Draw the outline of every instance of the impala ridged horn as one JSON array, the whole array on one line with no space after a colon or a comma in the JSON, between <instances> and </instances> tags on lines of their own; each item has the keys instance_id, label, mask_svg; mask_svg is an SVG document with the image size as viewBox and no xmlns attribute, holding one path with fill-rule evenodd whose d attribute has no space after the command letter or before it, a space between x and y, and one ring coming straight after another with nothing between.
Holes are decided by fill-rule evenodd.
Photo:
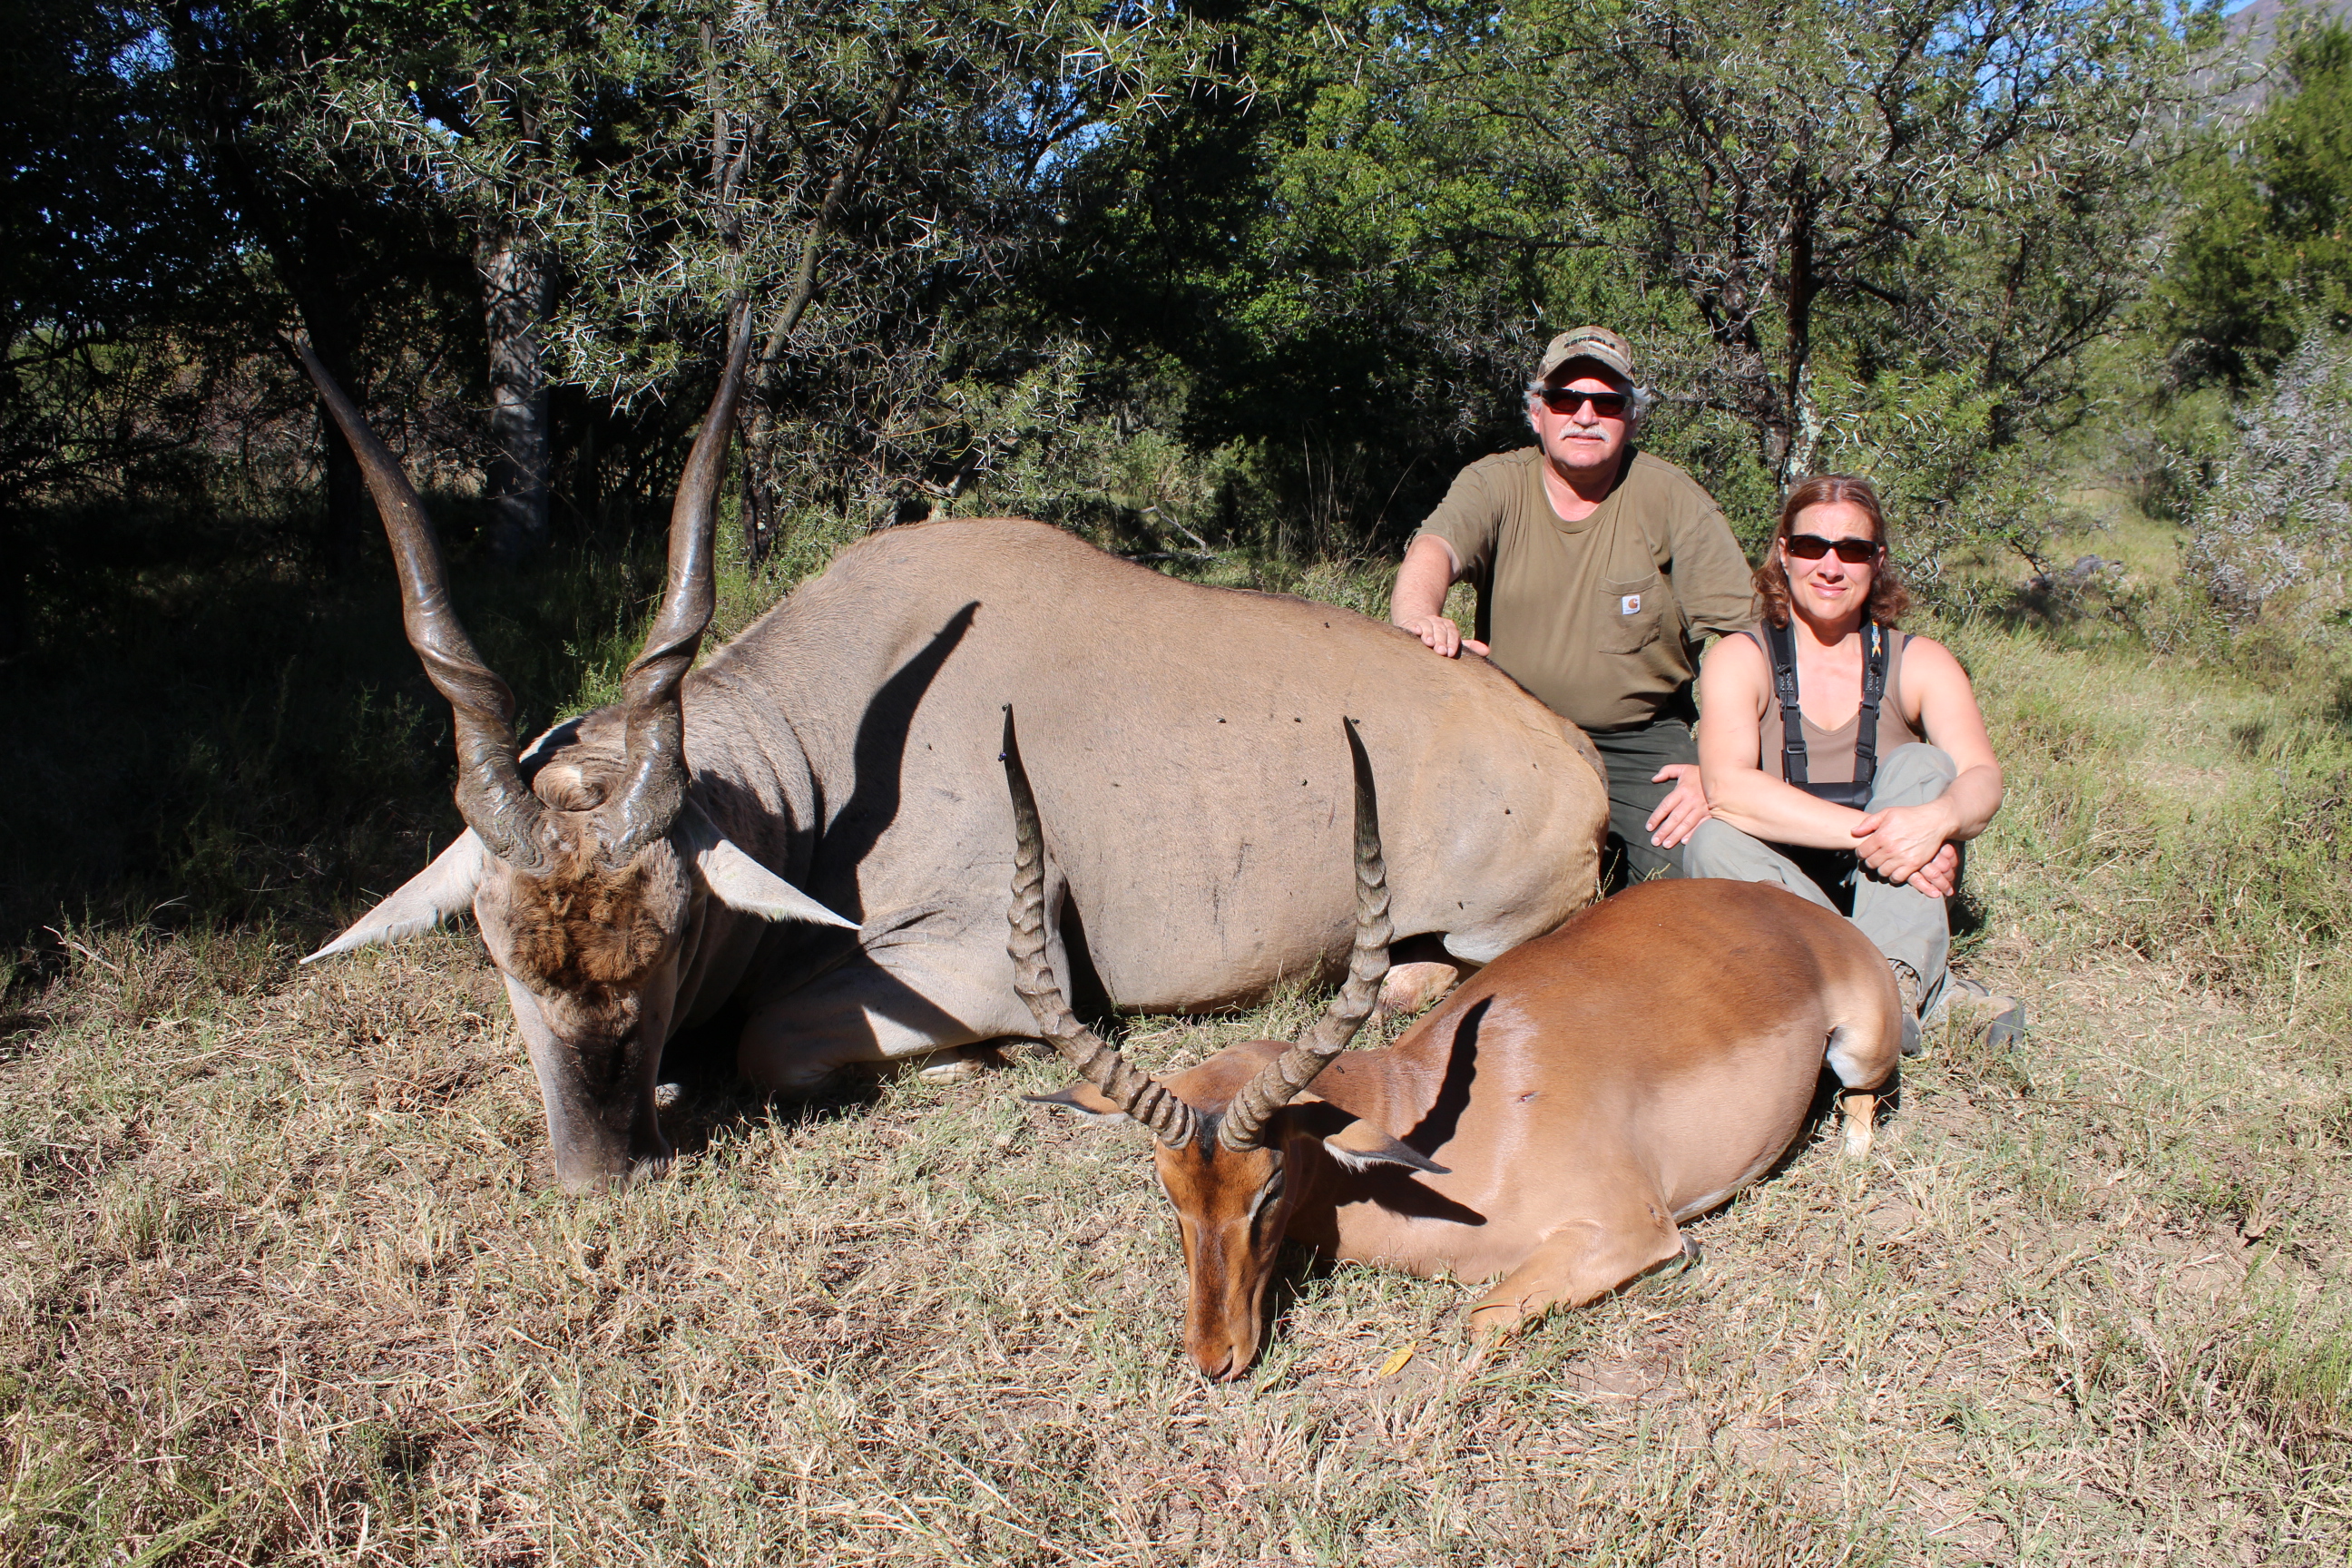
<instances>
[{"instance_id":1,"label":"impala ridged horn","mask_svg":"<svg viewBox=\"0 0 2352 1568\"><path fill-rule=\"evenodd\" d=\"M555 848L547 809L520 777L514 729L515 700L510 688L486 665L453 609L436 534L415 491L394 459L304 339L291 345L356 458L384 525L400 580L404 629L432 683L452 707L459 772L455 795L462 818L500 860L520 871L545 870Z\"/></svg>"},{"instance_id":2,"label":"impala ridged horn","mask_svg":"<svg viewBox=\"0 0 2352 1568\"><path fill-rule=\"evenodd\" d=\"M1008 948L1015 971L1014 985L1045 1036L1078 1072L1131 1119L1148 1127L1161 1142L1181 1149L1193 1142L1201 1124L1193 1109L1150 1075L1127 1065L1118 1051L1079 1022L1070 1011L1047 958L1045 906L1044 847L1038 809L1017 748L1012 708L1005 706L1002 757L1013 807L1017 851L1013 885Z\"/></svg>"},{"instance_id":3,"label":"impala ridged horn","mask_svg":"<svg viewBox=\"0 0 2352 1568\"><path fill-rule=\"evenodd\" d=\"M1393 936L1373 782L1369 760L1352 721L1342 721L1352 760L1355 788L1356 926L1348 978L1322 1017L1277 1059L1251 1079L1233 1099L1220 1121L1219 1142L1231 1151L1244 1151L1261 1146L1270 1117L1301 1092L1349 1046L1377 1002L1379 986L1389 967L1388 950Z\"/></svg>"},{"instance_id":4,"label":"impala ridged horn","mask_svg":"<svg viewBox=\"0 0 2352 1568\"><path fill-rule=\"evenodd\" d=\"M717 498L751 340L751 316L748 304L738 304L732 345L722 378L685 466L672 512L665 595L642 651L622 677L627 775L617 797L607 810L606 846L598 858L610 868L625 865L643 847L668 834L684 803L688 776L679 689L711 619L715 597L713 563Z\"/></svg>"}]
</instances>

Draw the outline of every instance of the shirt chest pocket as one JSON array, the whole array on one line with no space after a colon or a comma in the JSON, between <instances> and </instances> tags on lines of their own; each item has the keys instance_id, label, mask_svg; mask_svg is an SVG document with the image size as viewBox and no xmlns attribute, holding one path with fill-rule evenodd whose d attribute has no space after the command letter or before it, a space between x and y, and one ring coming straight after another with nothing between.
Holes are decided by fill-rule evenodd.
<instances>
[{"instance_id":1,"label":"shirt chest pocket","mask_svg":"<svg viewBox=\"0 0 2352 1568\"><path fill-rule=\"evenodd\" d=\"M1664 581L1656 572L1638 577L1604 581L1599 589L1600 602L1595 607L1601 623L1596 651L1608 656L1635 653L1659 638L1665 596Z\"/></svg>"}]
</instances>

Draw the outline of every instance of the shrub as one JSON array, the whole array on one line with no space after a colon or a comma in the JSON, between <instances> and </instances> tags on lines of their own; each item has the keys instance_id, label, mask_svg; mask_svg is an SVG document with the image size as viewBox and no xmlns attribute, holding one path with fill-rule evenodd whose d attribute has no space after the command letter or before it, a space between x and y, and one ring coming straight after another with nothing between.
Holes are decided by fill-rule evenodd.
<instances>
[{"instance_id":1,"label":"shrub","mask_svg":"<svg viewBox=\"0 0 2352 1568\"><path fill-rule=\"evenodd\" d=\"M2341 635L2347 606L2346 568L2352 561L2352 343L2314 332L2288 357L2267 395L2247 401L2235 416L2239 445L2209 489L2188 509L2190 536L2183 563L2183 580L2233 635L2261 625L2323 639Z\"/></svg>"}]
</instances>

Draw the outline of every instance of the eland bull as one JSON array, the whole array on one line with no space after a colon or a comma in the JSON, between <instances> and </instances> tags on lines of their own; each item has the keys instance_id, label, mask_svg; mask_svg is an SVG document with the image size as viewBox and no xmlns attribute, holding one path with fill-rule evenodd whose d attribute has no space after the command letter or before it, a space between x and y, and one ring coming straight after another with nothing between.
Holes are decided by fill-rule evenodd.
<instances>
[{"instance_id":1,"label":"eland bull","mask_svg":"<svg viewBox=\"0 0 2352 1568\"><path fill-rule=\"evenodd\" d=\"M597 1188L667 1160L655 1100L664 1045L678 1028L740 1008L737 1068L761 1089L803 1092L842 1069L1032 1031L1002 939L1010 808L990 777L1000 704L1020 700L1034 747L1053 757L1058 857L1041 894L1059 913L1053 957L1099 1005L1167 1013L1256 1002L1281 984L1335 973L1350 943L1343 780L1306 721L1337 710L1363 712L1409 846L1411 895L1395 908L1402 952L1433 965L1475 966L1557 923L1592 897L1606 805L1598 758L1581 734L1483 662L1433 659L1412 636L1335 606L1176 582L1038 522L976 519L895 527L857 544L690 674L713 605L714 507L749 334L739 323L726 372L688 458L673 513L665 596L617 704L566 721L519 749L511 690L484 663L452 609L433 528L398 464L305 347L304 363L359 458L394 549L408 637L455 714L462 837L313 958L414 933L471 905L541 1086L558 1179L569 1189Z\"/></svg>"},{"instance_id":2,"label":"eland bull","mask_svg":"<svg viewBox=\"0 0 2352 1568\"><path fill-rule=\"evenodd\" d=\"M1895 1079L1900 1007L1889 965L1852 923L1774 886L1728 881L1662 880L1637 885L1494 960L1386 1050L1346 1049L1373 1006L1392 938L1392 910L1370 761L1354 731L1356 921L1347 980L1321 1018L1293 1045L1264 1040L1234 1046L1161 1082L1076 1020L1062 994L1049 949L1044 827L1007 713L1003 750L1017 837L1008 949L1037 1026L1082 1078L1043 1103L1108 1120L1130 1118L1152 1132L1157 1179L1177 1214L1187 1280L1184 1347L1209 1378L1241 1377L1263 1343L1266 1288L1286 1237L1337 1258L1494 1283L1469 1310L1479 1351L1557 1305L1581 1305L1694 1252L1676 1226L1726 1201L1778 1163L1801 1132L1826 1061L1841 1084L1846 1154L1868 1153L1876 1099Z\"/></svg>"}]
</instances>

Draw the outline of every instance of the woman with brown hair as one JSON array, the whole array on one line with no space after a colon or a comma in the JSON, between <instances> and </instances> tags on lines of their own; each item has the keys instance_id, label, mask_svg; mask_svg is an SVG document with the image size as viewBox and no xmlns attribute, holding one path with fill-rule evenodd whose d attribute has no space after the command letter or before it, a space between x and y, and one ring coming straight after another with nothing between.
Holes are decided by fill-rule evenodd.
<instances>
[{"instance_id":1,"label":"woman with brown hair","mask_svg":"<svg viewBox=\"0 0 2352 1568\"><path fill-rule=\"evenodd\" d=\"M1698 682L1700 774L1710 811L1685 847L1686 876L1779 882L1809 900L1848 914L1889 958L1906 1005L1905 1049L1916 1051L1918 1016L1936 1014L1948 999L1946 900L1957 888L1959 844L1981 833L2001 803L2003 778L1966 672L1943 646L1896 628L1909 600L1888 553L1881 504L1867 479L1834 475L1806 479L1790 490L1765 559L1754 574L1759 619L1742 635L1723 637L1706 657ZM2022 1016L2007 999L1990 998L1998 1022L2014 1030Z\"/></svg>"}]
</instances>

